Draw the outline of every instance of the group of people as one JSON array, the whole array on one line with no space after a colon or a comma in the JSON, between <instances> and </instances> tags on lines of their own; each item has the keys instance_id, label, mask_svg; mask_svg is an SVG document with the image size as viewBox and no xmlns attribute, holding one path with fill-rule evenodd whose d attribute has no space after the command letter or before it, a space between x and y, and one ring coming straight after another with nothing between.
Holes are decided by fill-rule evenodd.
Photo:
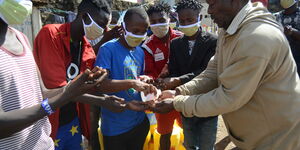
<instances>
[{"instance_id":1,"label":"group of people","mask_svg":"<svg viewBox=\"0 0 300 150\"><path fill-rule=\"evenodd\" d=\"M87 138L92 149L100 149L98 134L98 122L101 117L101 129L105 150L142 150L149 128L149 121L145 113L146 109L154 112L157 120L157 130L160 134L160 150L170 150L170 139L175 119L184 131L184 145L187 150L213 150L216 138L218 115L222 115L231 141L240 149L251 150L293 150L300 149L300 82L297 68L299 59L300 12L296 0L281 0L281 6L286 9L273 16L262 3L253 3L249 0L206 0L209 6L208 12L219 28L218 36L202 31L200 13L202 6L198 0L182 0L175 5L176 17L172 14L170 6L164 3L158 3L148 8L136 7L127 10L122 22L118 21L119 14L111 10L106 0L83 0L78 7L77 19L70 23L45 25L36 36L32 51L26 36L8 25L21 24L32 11L32 2L28 0L5 0L0 2L0 86L0 149L73 150L82 150L82 135ZM152 94L158 97L146 102L142 100L141 93L145 95ZM149 28L153 34L148 37Z\"/></svg>"}]
</instances>

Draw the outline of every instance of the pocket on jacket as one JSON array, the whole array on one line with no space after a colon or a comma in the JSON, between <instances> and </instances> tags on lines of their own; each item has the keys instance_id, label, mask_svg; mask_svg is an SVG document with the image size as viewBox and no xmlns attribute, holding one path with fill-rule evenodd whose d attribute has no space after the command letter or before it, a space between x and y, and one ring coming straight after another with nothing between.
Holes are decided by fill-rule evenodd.
<instances>
[{"instance_id":1,"label":"pocket on jacket","mask_svg":"<svg viewBox=\"0 0 300 150\"><path fill-rule=\"evenodd\" d=\"M242 139L236 136L232 133L231 129L228 129L229 135L230 138L233 143L238 147L244 150L244 149L248 149L248 147L246 145L245 141Z\"/></svg>"}]
</instances>

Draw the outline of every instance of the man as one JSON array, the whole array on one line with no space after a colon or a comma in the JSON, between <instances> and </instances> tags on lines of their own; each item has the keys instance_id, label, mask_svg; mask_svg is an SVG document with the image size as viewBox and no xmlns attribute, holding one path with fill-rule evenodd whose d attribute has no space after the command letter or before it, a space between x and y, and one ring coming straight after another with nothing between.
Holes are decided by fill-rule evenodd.
<instances>
[{"instance_id":1,"label":"man","mask_svg":"<svg viewBox=\"0 0 300 150\"><path fill-rule=\"evenodd\" d=\"M73 22L65 24L52 24L44 26L36 37L34 45L34 56L41 73L45 86L50 89L59 88L66 85L70 81L74 79L78 74L88 68L92 68L96 57L93 49L87 41L86 37L92 39L99 37L107 26L110 14L110 8L105 0L83 0L78 7L78 13L77 17ZM81 135L84 135L88 139L90 139L90 114L89 105L80 103L70 103L58 110L54 114L49 117L52 127L52 131L51 136L56 144L56 149L63 149L67 147L74 149L74 150L81 149ZM104 98L107 99L112 99L111 95ZM92 22L87 26L87 21ZM83 103L88 100L82 99Z\"/></svg>"},{"instance_id":2,"label":"man","mask_svg":"<svg viewBox=\"0 0 300 150\"><path fill-rule=\"evenodd\" d=\"M0 63L0 72L1 76L0 81L1 86L0 91L0 149L12 149L16 150L31 149L37 149L50 150L54 149L54 144L50 136L50 124L47 116L51 114L60 107L72 101L76 101L82 99L86 99L86 101L91 101L91 99L87 99L88 95L81 95L99 86L106 75L106 71L95 67L92 71L87 70L76 80L61 88L52 90L45 89L41 80L32 55L29 43L25 35L18 31L7 26L13 24L22 24L26 18L31 13L32 7L32 2L27 0L13 1L5 1L0 4L0 57L2 61ZM112 100L105 100L100 97L93 97L94 104L101 105L109 109L114 110L124 109L122 105ZM114 99L119 101L121 99Z\"/></svg>"},{"instance_id":3,"label":"man","mask_svg":"<svg viewBox=\"0 0 300 150\"><path fill-rule=\"evenodd\" d=\"M178 111L189 117L194 116L204 117L222 114L223 118L231 139L236 146L242 149L271 150L293 150L300 149L300 120L299 115L300 99L300 84L295 63L291 54L288 42L284 36L281 27L274 18L261 3L256 3L252 4L249 0L207 0L209 7L208 12L221 29L219 36L216 54L210 62L204 72L186 84L176 88L176 96L173 101L167 104L164 102L156 106L157 111L165 110L169 111L175 108ZM169 91L163 94L163 98L173 96Z\"/></svg>"},{"instance_id":4,"label":"man","mask_svg":"<svg viewBox=\"0 0 300 150\"><path fill-rule=\"evenodd\" d=\"M150 27L153 33L148 40L146 40L142 46L144 48L145 58L145 75L149 76L155 80L160 77L165 77L167 72L166 70L164 73L163 69L168 70L166 65L169 60L170 44L173 39L178 37L182 35L182 33L178 31L173 30L170 26L170 11L171 7L165 3L159 3L153 6L150 6L147 12L150 22ZM160 150L169 150L171 144L170 139L172 132L175 119L181 124L181 116L176 110L167 114L155 114L157 122L157 130L160 135Z\"/></svg>"},{"instance_id":5,"label":"man","mask_svg":"<svg viewBox=\"0 0 300 150\"><path fill-rule=\"evenodd\" d=\"M141 102L140 91L144 91L146 87L149 89L147 93L154 92L154 87L142 82L138 79L140 75L143 75L144 59L144 53L141 47L139 46L146 37L146 32L149 26L149 19L144 9L136 7L130 9L126 12L122 26L124 33L119 39L115 39L106 43L100 48L95 65L107 69L109 72L109 80L103 83L101 91L108 92L125 99L125 101L130 101L139 108L135 110L143 111L148 108ZM121 113L114 113L106 109L101 109L101 130L102 130L104 146L105 150L141 150L149 130L149 122L144 112L129 111L125 111Z\"/></svg>"},{"instance_id":6,"label":"man","mask_svg":"<svg viewBox=\"0 0 300 150\"><path fill-rule=\"evenodd\" d=\"M278 22L281 23L284 28L284 33L286 36L289 42L297 67L298 71L298 75L299 74L300 66L300 8L298 8L298 5L296 0L281 0L280 3L284 10L280 12L275 14L276 17Z\"/></svg>"},{"instance_id":7,"label":"man","mask_svg":"<svg viewBox=\"0 0 300 150\"><path fill-rule=\"evenodd\" d=\"M216 46L216 37L208 33L201 32L200 23L200 19L199 15L202 7L200 3L195 0L184 0L179 2L176 6L176 11L178 14L179 21L179 25L178 29L184 33L184 36L173 40L171 44L170 51L170 57L168 66L169 74L169 78L162 79L164 86L165 84L165 89L173 89L191 80L205 69L210 58L214 55ZM203 118L195 117L189 118L184 116L182 119L184 134L184 145L188 150L195 149L208 150L212 150L216 139L217 123L217 117L211 117Z\"/></svg>"}]
</instances>

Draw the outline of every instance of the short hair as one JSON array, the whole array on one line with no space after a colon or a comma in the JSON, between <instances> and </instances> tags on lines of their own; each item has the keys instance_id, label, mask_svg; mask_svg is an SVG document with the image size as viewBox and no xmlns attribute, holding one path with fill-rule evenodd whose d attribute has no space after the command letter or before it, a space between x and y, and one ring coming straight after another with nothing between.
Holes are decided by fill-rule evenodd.
<instances>
[{"instance_id":1,"label":"short hair","mask_svg":"<svg viewBox=\"0 0 300 150\"><path fill-rule=\"evenodd\" d=\"M192 9L196 11L199 11L199 14L202 8L203 7L199 1L195 0L182 0L176 4L176 12L178 12L183 9Z\"/></svg>"},{"instance_id":2,"label":"short hair","mask_svg":"<svg viewBox=\"0 0 300 150\"><path fill-rule=\"evenodd\" d=\"M125 14L124 16L124 20L125 22L130 20L133 15L137 15L146 20L149 21L148 16L144 8L140 7L135 7L128 9Z\"/></svg>"},{"instance_id":3,"label":"short hair","mask_svg":"<svg viewBox=\"0 0 300 150\"><path fill-rule=\"evenodd\" d=\"M109 5L106 0L82 0L82 2L80 3L78 7L78 11L79 13L82 12L86 11L91 9L99 11L103 11L109 14L111 14L111 10Z\"/></svg>"},{"instance_id":4,"label":"short hair","mask_svg":"<svg viewBox=\"0 0 300 150\"><path fill-rule=\"evenodd\" d=\"M158 3L149 7L147 11L147 13L149 16L154 13L157 12L165 12L168 16L171 12L171 6L168 4L164 2L160 2L162 3Z\"/></svg>"},{"instance_id":5,"label":"short hair","mask_svg":"<svg viewBox=\"0 0 300 150\"><path fill-rule=\"evenodd\" d=\"M120 13L118 11L114 10L112 12L112 17L117 19L117 21L120 17Z\"/></svg>"}]
</instances>

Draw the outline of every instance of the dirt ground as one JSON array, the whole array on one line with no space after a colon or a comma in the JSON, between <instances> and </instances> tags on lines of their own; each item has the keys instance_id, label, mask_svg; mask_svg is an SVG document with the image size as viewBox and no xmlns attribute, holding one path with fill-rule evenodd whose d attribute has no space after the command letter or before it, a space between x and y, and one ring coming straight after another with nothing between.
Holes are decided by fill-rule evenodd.
<instances>
[{"instance_id":1,"label":"dirt ground","mask_svg":"<svg viewBox=\"0 0 300 150\"><path fill-rule=\"evenodd\" d=\"M227 131L225 125L221 116L219 116L218 128L217 135L217 139L216 143L217 143L225 137L228 136ZM236 146L231 142L224 150L231 150L235 148ZM218 150L222 150L224 149L215 149Z\"/></svg>"}]
</instances>

